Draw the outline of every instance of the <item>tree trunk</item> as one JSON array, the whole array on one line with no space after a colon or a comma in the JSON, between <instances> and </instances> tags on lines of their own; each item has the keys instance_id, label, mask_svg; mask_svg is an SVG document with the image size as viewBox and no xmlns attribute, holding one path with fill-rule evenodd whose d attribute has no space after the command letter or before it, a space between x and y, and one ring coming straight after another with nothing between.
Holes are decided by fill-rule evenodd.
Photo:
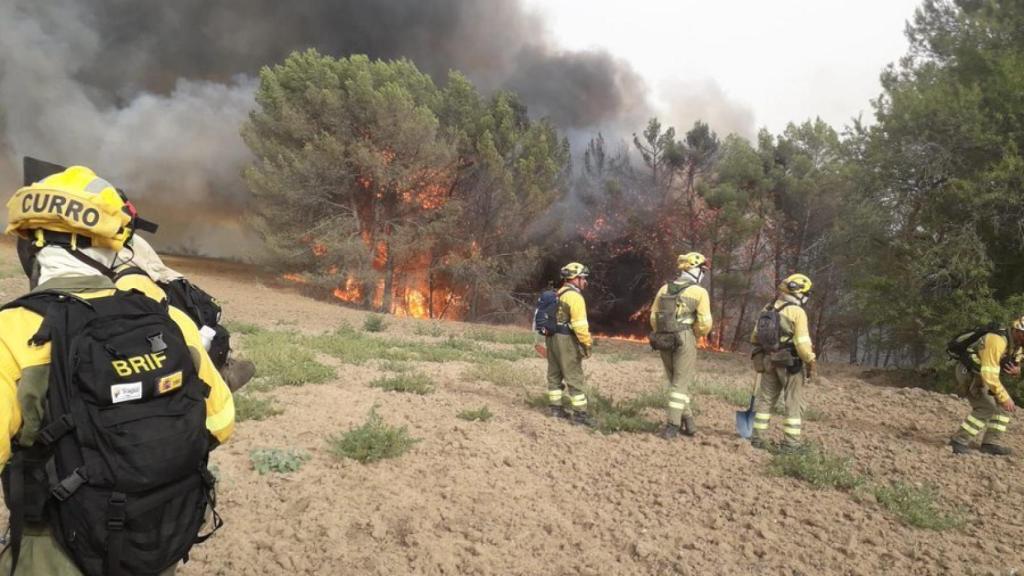
<instances>
[{"instance_id":1,"label":"tree trunk","mask_svg":"<svg viewBox=\"0 0 1024 576\"><path fill-rule=\"evenodd\" d=\"M394 258L390 248L390 244L389 240L385 240L384 246L386 251L384 277L384 284L381 307L381 312L388 313L392 311L394 285Z\"/></svg>"},{"instance_id":2,"label":"tree trunk","mask_svg":"<svg viewBox=\"0 0 1024 576\"><path fill-rule=\"evenodd\" d=\"M849 352L849 363L852 365L857 363L859 359L858 350L858 340L860 335L858 327L854 326L851 330L850 340L849 345L850 345Z\"/></svg>"},{"instance_id":3,"label":"tree trunk","mask_svg":"<svg viewBox=\"0 0 1024 576\"><path fill-rule=\"evenodd\" d=\"M741 331L745 320L745 316L751 294L754 278L753 272L756 265L756 259L759 252L759 246L764 227L763 223L762 226L758 228L750 254L746 270L747 280L746 286L742 292L741 306L736 323L733 340L730 348L733 352L738 348L741 337Z\"/></svg>"}]
</instances>

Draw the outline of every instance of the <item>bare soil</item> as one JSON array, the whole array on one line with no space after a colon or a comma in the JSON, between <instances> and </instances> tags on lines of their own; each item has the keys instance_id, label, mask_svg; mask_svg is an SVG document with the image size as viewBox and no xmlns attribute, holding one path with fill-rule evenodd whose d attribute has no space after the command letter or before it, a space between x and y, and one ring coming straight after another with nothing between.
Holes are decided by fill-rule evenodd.
<instances>
[{"instance_id":1,"label":"bare soil","mask_svg":"<svg viewBox=\"0 0 1024 576\"><path fill-rule=\"evenodd\" d=\"M368 574L759 574L916 574L1014 574L1024 568L1024 532L1021 434L1014 424L1006 440L1019 455L1005 460L979 454L955 457L945 443L969 409L965 401L913 388L880 387L866 382L854 368L827 365L820 383L808 389L808 403L827 417L804 425L806 436L830 452L852 457L856 470L879 483L892 480L935 485L947 505L961 509L968 519L963 529L937 532L907 527L869 495L813 489L800 481L768 473L769 454L754 450L734 433L734 406L716 397L700 396L699 437L668 442L650 434L602 434L551 418L525 404L523 390L464 379L468 363L415 364L439 384L435 393L424 396L381 391L366 385L379 374L373 367L337 364L337 378L323 384L276 388L268 393L285 411L272 419L240 422L231 441L212 454L220 475L219 509L227 524L212 540L194 549L191 561L178 572L187 575ZM310 298L241 266L175 259L170 262L223 301L227 320L319 333L345 322L360 327L366 313ZM659 360L644 345L600 341L585 368L589 382L622 399L664 386ZM362 423L373 405L389 424L404 425L421 441L404 456L367 465L330 456L325 438ZM302 448L313 456L297 473L258 475L249 462L251 449ZM739 388L753 379L744 355L702 353L698 368L710 378ZM377 337L414 336L418 320L389 318L389 328ZM528 359L516 364L534 379L534 393L544 391L544 360ZM484 405L496 416L487 423L457 420L457 412ZM0 281L0 294L6 300L21 292L25 281L16 274ZM445 322L443 331L457 335L471 326Z\"/></svg>"}]
</instances>

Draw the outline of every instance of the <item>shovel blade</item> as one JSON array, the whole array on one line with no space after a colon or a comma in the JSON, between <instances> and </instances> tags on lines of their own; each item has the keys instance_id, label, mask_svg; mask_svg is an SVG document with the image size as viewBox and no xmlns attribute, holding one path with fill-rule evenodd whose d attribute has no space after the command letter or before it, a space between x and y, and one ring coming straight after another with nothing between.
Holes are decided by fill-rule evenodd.
<instances>
[{"instance_id":1,"label":"shovel blade","mask_svg":"<svg viewBox=\"0 0 1024 576\"><path fill-rule=\"evenodd\" d=\"M736 430L740 438L749 439L752 435L754 420L754 411L753 407L754 403L754 396L751 397L750 407L746 410L736 412Z\"/></svg>"}]
</instances>

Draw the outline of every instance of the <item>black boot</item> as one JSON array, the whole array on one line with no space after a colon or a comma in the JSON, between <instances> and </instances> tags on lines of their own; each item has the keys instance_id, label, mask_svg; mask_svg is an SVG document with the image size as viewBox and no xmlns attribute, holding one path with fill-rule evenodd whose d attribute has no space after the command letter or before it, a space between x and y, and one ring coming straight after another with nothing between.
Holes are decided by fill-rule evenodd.
<instances>
[{"instance_id":1,"label":"black boot","mask_svg":"<svg viewBox=\"0 0 1024 576\"><path fill-rule=\"evenodd\" d=\"M572 416L571 422L573 425L586 426L592 426L592 422L588 415L588 413L584 411L575 411Z\"/></svg>"},{"instance_id":2,"label":"black boot","mask_svg":"<svg viewBox=\"0 0 1024 576\"><path fill-rule=\"evenodd\" d=\"M683 420L682 433L687 436L691 437L695 436L696 432L695 420L693 416L684 416Z\"/></svg>"},{"instance_id":3,"label":"black boot","mask_svg":"<svg viewBox=\"0 0 1024 576\"><path fill-rule=\"evenodd\" d=\"M549 415L556 418L568 418L568 415L564 409L560 406L549 406Z\"/></svg>"},{"instance_id":4,"label":"black boot","mask_svg":"<svg viewBox=\"0 0 1024 576\"><path fill-rule=\"evenodd\" d=\"M970 453L970 448L968 444L954 438L949 441L949 445L950 445L954 454L962 455Z\"/></svg>"},{"instance_id":5,"label":"black boot","mask_svg":"<svg viewBox=\"0 0 1024 576\"><path fill-rule=\"evenodd\" d=\"M661 438L668 440L672 440L678 438L680 431L680 427L672 424L667 424L661 433Z\"/></svg>"},{"instance_id":6,"label":"black boot","mask_svg":"<svg viewBox=\"0 0 1024 576\"><path fill-rule=\"evenodd\" d=\"M1012 450L1008 447L996 444L983 443L980 448L980 452L991 455L1004 456L1008 456L1012 454Z\"/></svg>"}]
</instances>

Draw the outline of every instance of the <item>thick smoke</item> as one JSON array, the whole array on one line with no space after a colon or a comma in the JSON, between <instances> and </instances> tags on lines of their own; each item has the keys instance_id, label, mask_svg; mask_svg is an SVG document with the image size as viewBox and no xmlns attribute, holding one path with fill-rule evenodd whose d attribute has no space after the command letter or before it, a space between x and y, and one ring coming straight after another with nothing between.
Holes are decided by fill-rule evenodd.
<instances>
[{"instance_id":1,"label":"thick smoke","mask_svg":"<svg viewBox=\"0 0 1024 576\"><path fill-rule=\"evenodd\" d=\"M252 105L253 77L260 67L281 61L290 51L311 47L336 57L361 52L376 58L409 58L440 82L452 68L463 71L486 92L506 88L518 91L535 114L550 117L557 126L574 132L635 126L650 114L644 83L628 65L601 51L563 52L549 38L542 22L514 0L402 0L281 2L277 0L177 0L173 2L131 2L124 0L0 0L0 155L7 146L5 161L0 161L0 183L10 190L14 160L23 153L62 163L91 164L131 192L143 209L159 210L160 221L176 220L177 238L162 234L156 243L186 245L191 248L224 254L224 250L207 245L204 227L187 214L214 212L221 221L237 221L247 196L238 174L249 157L238 131Z\"/></svg>"}]
</instances>

